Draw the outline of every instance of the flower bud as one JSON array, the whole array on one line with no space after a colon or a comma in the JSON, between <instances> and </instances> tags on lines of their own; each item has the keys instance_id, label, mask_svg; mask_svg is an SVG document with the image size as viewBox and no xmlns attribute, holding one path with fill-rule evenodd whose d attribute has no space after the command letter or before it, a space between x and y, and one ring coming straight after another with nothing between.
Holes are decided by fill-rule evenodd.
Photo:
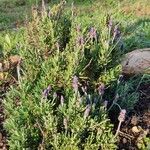
<instances>
[{"instance_id":1,"label":"flower bud","mask_svg":"<svg viewBox=\"0 0 150 150\"><path fill-rule=\"evenodd\" d=\"M97 39L97 36L96 29L93 27L92 26L89 32L89 35L91 39L94 39L92 38Z\"/></svg>"},{"instance_id":2,"label":"flower bud","mask_svg":"<svg viewBox=\"0 0 150 150\"><path fill-rule=\"evenodd\" d=\"M114 28L113 35L113 41L111 42L113 42L121 37L120 36L121 33L118 27L118 26L117 24Z\"/></svg>"},{"instance_id":3,"label":"flower bud","mask_svg":"<svg viewBox=\"0 0 150 150\"><path fill-rule=\"evenodd\" d=\"M79 91L78 90L78 77L76 76L73 77L73 81L72 85L74 89L75 92Z\"/></svg>"},{"instance_id":4,"label":"flower bud","mask_svg":"<svg viewBox=\"0 0 150 150\"><path fill-rule=\"evenodd\" d=\"M84 40L83 36L78 36L76 43L77 43L77 46L82 46L84 44Z\"/></svg>"},{"instance_id":5,"label":"flower bud","mask_svg":"<svg viewBox=\"0 0 150 150\"><path fill-rule=\"evenodd\" d=\"M42 96L43 94L43 98L47 98L49 94L49 93L51 90L51 86L50 85L43 91Z\"/></svg>"},{"instance_id":6,"label":"flower bud","mask_svg":"<svg viewBox=\"0 0 150 150\"><path fill-rule=\"evenodd\" d=\"M121 109L118 119L121 123L122 122L125 120L126 110L125 109Z\"/></svg>"}]
</instances>

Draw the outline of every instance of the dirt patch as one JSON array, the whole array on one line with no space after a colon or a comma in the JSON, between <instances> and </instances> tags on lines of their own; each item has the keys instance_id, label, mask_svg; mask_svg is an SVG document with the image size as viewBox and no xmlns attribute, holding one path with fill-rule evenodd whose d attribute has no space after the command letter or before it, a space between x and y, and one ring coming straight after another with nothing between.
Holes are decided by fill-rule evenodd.
<instances>
[{"instance_id":1,"label":"dirt patch","mask_svg":"<svg viewBox=\"0 0 150 150\"><path fill-rule=\"evenodd\" d=\"M127 119L121 128L121 132L119 133L118 148L119 146L118 150L139 150L137 149L149 150L150 148L150 84L143 84L139 89L140 94L140 98L134 109L134 111L130 113Z\"/></svg>"}]
</instances>

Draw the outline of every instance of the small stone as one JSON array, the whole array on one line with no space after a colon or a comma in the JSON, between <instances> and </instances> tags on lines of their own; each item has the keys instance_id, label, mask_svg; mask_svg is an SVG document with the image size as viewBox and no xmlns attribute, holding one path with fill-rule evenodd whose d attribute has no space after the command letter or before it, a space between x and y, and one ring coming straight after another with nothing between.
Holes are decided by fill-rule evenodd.
<instances>
[{"instance_id":1,"label":"small stone","mask_svg":"<svg viewBox=\"0 0 150 150\"><path fill-rule=\"evenodd\" d=\"M138 133L142 130L139 130L137 126L133 126L135 127L132 127L132 132L134 133Z\"/></svg>"},{"instance_id":2,"label":"small stone","mask_svg":"<svg viewBox=\"0 0 150 150\"><path fill-rule=\"evenodd\" d=\"M126 144L127 143L127 139L125 138L122 139L123 144Z\"/></svg>"}]
</instances>

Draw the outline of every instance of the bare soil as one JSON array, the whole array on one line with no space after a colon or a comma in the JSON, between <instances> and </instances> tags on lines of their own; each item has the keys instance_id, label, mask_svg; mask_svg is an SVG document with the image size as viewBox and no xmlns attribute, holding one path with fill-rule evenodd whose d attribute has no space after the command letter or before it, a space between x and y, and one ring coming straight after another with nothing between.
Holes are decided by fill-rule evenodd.
<instances>
[{"instance_id":1,"label":"bare soil","mask_svg":"<svg viewBox=\"0 0 150 150\"><path fill-rule=\"evenodd\" d=\"M150 150L150 142L149 145L146 145L144 137L145 138L149 138L149 143L150 141L150 83L148 83L140 86L139 90L140 96L140 98L133 111L130 113L125 122L122 126L121 128L121 132L119 134L118 146L118 150L137 150L142 149L141 145L144 145L143 150Z\"/></svg>"}]
</instances>

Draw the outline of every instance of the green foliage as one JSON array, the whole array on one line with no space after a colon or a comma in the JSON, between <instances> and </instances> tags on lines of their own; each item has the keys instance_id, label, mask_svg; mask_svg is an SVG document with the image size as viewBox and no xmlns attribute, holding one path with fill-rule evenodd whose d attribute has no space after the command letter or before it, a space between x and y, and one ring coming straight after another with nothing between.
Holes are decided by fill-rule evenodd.
<instances>
[{"instance_id":1,"label":"green foliage","mask_svg":"<svg viewBox=\"0 0 150 150\"><path fill-rule=\"evenodd\" d=\"M21 70L21 77L19 80L18 86L10 88L4 103L6 116L5 127L9 134L9 138L8 142L11 149L86 149L101 149L105 150L112 149L116 149L116 139L112 133L112 125L109 120L107 115L107 111L103 104L106 97L111 104L114 100L117 105L128 111L132 110L139 97L136 89L137 83L131 82L136 80L124 81L120 83L116 83L121 70L120 61L122 54L134 48L149 46L149 21L145 19L137 22L130 15L126 15L118 9L120 2L111 0L100 3L93 4L90 0L85 2L79 0L74 3L81 7L80 9L72 8L71 12L64 8L65 2L63 1L59 4L49 8L47 12L45 6L37 10L33 7L32 11L32 18L27 26L21 33L20 30L5 34L1 33L0 40L0 55L2 59L14 54L18 54L22 57ZM12 11L15 7L16 12L21 10L26 11L25 7L40 3L38 0L17 1L11 2L8 0L4 3L0 2L2 10L0 17L2 27L6 25L7 27L14 21L25 16L20 13L6 14L8 6ZM125 34L114 39L114 31L115 27L120 28L124 30ZM106 12L112 14L114 21L111 29L108 25L108 18L104 15ZM99 95L98 87L101 83L105 83L106 91L103 95ZM75 75L78 77L78 90L76 91L72 86L72 80ZM51 89L45 97L43 91L48 90L49 84ZM116 102L114 99L114 93L120 95ZM89 110L89 114L85 118L85 113ZM116 8L113 11L109 8L112 6ZM126 44L123 50L122 47L124 41ZM104 12L99 11L104 6ZM115 115L115 108L111 112ZM138 145L144 149L145 145ZM71 0L68 0L70 8ZM115 22L121 21L121 25ZM87 91L83 91L83 88L87 88ZM135 24L128 26L135 21ZM49 1L55 3L59 1ZM144 142L148 141L146 137ZM77 13L82 11L85 13ZM137 27L140 23L140 28ZM105 10L105 4L107 9Z\"/></svg>"},{"instance_id":2,"label":"green foliage","mask_svg":"<svg viewBox=\"0 0 150 150\"><path fill-rule=\"evenodd\" d=\"M18 44L22 42L23 40L23 32L24 32L21 28L19 32L14 31L8 32L2 32L0 35L0 53L3 55L0 55L0 59L3 58L8 58L8 56L17 54L19 53L18 50Z\"/></svg>"},{"instance_id":3,"label":"green foliage","mask_svg":"<svg viewBox=\"0 0 150 150\"><path fill-rule=\"evenodd\" d=\"M125 42L126 44L126 48L129 52L130 49L130 51L134 49L141 48L150 47L150 40L149 42L150 36L150 29L149 27L150 23L149 19L145 18L143 18L137 21L129 27L126 30L126 31L128 35L126 38Z\"/></svg>"},{"instance_id":4,"label":"green foliage","mask_svg":"<svg viewBox=\"0 0 150 150\"><path fill-rule=\"evenodd\" d=\"M22 58L22 75L19 86L15 88L12 87L5 100L5 106L7 118L5 124L5 126L10 135L9 142L10 149L20 149L24 148L39 149L96 149L100 148L105 150L109 148L114 149L116 140L112 133L112 126L107 118L107 113L102 104L102 97L98 95L97 86L101 81L107 84L114 82L120 71L118 68L119 61L113 58L113 56L122 55L119 51L119 41L113 38L113 30L108 29L107 25L103 22L103 28L96 29L95 27L89 27L87 26L83 28L76 22L75 16L71 16L72 12L65 13L64 6L64 2L52 7L51 12L45 11L45 7L42 8L41 16L39 15L37 10L33 9L32 12L33 17L27 26L24 33L24 41L19 44L19 49L18 53ZM71 85L74 74L78 76L79 80L77 84L81 85L78 90L78 92L73 89ZM81 90L84 83L89 82L91 86L87 85L88 89L88 94L82 94ZM46 96L42 95L42 91L50 84L52 89L51 89ZM10 37L7 34L5 40L5 45L11 47ZM62 98L64 98L64 102L62 106ZM88 108L90 112L85 114ZM112 66L116 66L113 70ZM54 96L56 92L57 97ZM106 78L100 77L105 76Z\"/></svg>"},{"instance_id":5,"label":"green foliage","mask_svg":"<svg viewBox=\"0 0 150 150\"><path fill-rule=\"evenodd\" d=\"M142 150L149 150L150 148L150 138L149 138L144 135L144 138L143 139L139 139L137 143L138 148Z\"/></svg>"},{"instance_id":6,"label":"green foliage","mask_svg":"<svg viewBox=\"0 0 150 150\"><path fill-rule=\"evenodd\" d=\"M116 93L117 92L119 96L119 97L117 101L117 103L122 107L120 108L125 108L129 113L132 110L139 99L139 95L136 88L137 87L139 82L138 83L139 78L137 79L130 79L129 81L125 81L121 83L119 84L121 85L118 85Z\"/></svg>"},{"instance_id":7,"label":"green foliage","mask_svg":"<svg viewBox=\"0 0 150 150\"><path fill-rule=\"evenodd\" d=\"M77 101L78 103L77 95L73 94L72 90L68 91L68 95L66 95L65 99L65 103L62 107L60 104L57 108L53 98L43 99L44 98L39 99L35 97L35 93L31 98L31 95L27 96L26 93L21 92L25 95L19 95L20 93L12 90L9 96L8 103L6 108L11 118L7 119L6 124L6 128L8 128L11 136L10 142L9 140L10 149L29 148L36 149L37 147L47 149L53 148L54 149L83 149L81 148L88 149L97 149L100 147L103 149L108 149L110 146L112 150L116 146L113 144L115 140L111 132L112 127L109 122L107 118L105 110L102 106L97 106L97 108L94 108L94 104L90 116L86 119L84 118L85 104L83 103L78 106ZM14 102L10 95L19 93L15 96L19 99L21 96L21 102ZM64 119L67 119L67 126L65 129ZM86 97L82 97L83 101ZM12 118L13 114L16 117Z\"/></svg>"}]
</instances>

